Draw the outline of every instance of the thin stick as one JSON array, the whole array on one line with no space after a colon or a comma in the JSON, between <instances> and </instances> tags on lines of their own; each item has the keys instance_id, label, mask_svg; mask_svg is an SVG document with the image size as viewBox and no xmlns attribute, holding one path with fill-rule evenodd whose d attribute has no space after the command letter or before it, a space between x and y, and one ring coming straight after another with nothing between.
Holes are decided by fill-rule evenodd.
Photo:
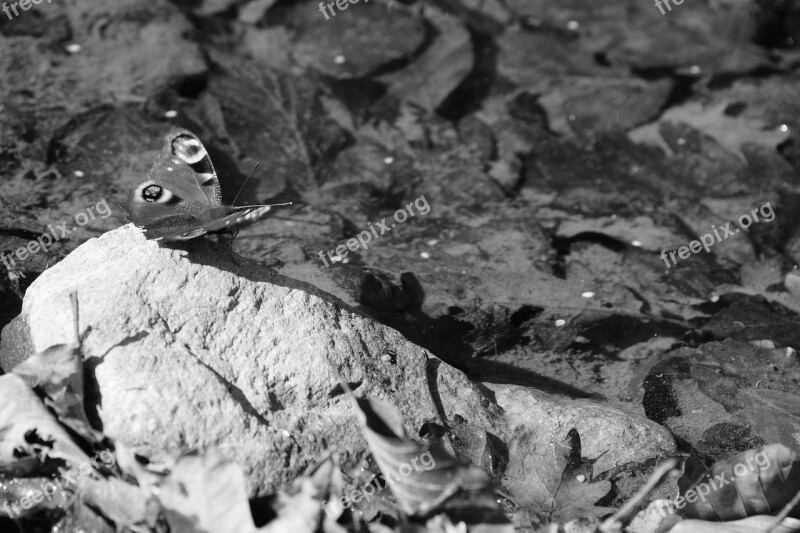
<instances>
[{"instance_id":1,"label":"thin stick","mask_svg":"<svg viewBox=\"0 0 800 533\"><path fill-rule=\"evenodd\" d=\"M74 326L75 342L79 347L81 343L79 324L79 309L77 296L77 292L70 292L70 299L71 303L74 322Z\"/></svg>"},{"instance_id":2,"label":"thin stick","mask_svg":"<svg viewBox=\"0 0 800 533\"><path fill-rule=\"evenodd\" d=\"M324 359L329 369L334 375L346 394L355 402L356 398L352 390L347 383L342 375L338 371L333 364L328 358L324 356Z\"/></svg>"},{"instance_id":3,"label":"thin stick","mask_svg":"<svg viewBox=\"0 0 800 533\"><path fill-rule=\"evenodd\" d=\"M598 529L601 533L611 533L617 529L616 524L623 521L634 509L638 507L644 498L665 480L668 474L672 472L678 462L674 459L669 459L660 465L653 473L646 484L634 497L627 501L623 507L612 516L603 522Z\"/></svg>"},{"instance_id":4,"label":"thin stick","mask_svg":"<svg viewBox=\"0 0 800 533\"><path fill-rule=\"evenodd\" d=\"M775 520L765 532L766 533L771 533L777 530L781 523L788 515L792 510L800 501L800 492L798 492L788 504L787 503L778 515L777 515Z\"/></svg>"},{"instance_id":5,"label":"thin stick","mask_svg":"<svg viewBox=\"0 0 800 533\"><path fill-rule=\"evenodd\" d=\"M247 182L250 178L258 166L259 166L260 162L256 162L253 168L247 177L237 193L231 205L235 205L235 203L239 196L243 190Z\"/></svg>"}]
</instances>

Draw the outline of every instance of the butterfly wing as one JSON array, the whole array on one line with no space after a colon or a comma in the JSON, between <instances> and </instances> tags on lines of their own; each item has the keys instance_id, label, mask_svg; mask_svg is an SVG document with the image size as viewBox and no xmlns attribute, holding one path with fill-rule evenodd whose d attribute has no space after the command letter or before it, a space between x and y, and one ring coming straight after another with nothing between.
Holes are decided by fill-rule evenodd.
<instances>
[{"instance_id":1,"label":"butterfly wing","mask_svg":"<svg viewBox=\"0 0 800 533\"><path fill-rule=\"evenodd\" d=\"M147 179L139 184L131 193L129 200L129 210L133 223L146 229L168 227L176 228L182 225L192 225L212 215L225 216L233 212L234 208L228 208L220 213L214 211L221 208L221 193L218 179L210 158L202 143L193 133L181 128L174 128L165 136L163 148L147 175Z\"/></svg>"},{"instance_id":2,"label":"butterfly wing","mask_svg":"<svg viewBox=\"0 0 800 533\"><path fill-rule=\"evenodd\" d=\"M167 241L180 241L192 239L203 235L225 231L231 226L255 221L264 216L274 206L256 206L236 207L222 205L219 182L209 156L199 138L189 131L181 128L174 128L165 136L163 149L148 173L147 178L130 193L129 210L132 222L145 229L146 238Z\"/></svg>"},{"instance_id":3,"label":"butterfly wing","mask_svg":"<svg viewBox=\"0 0 800 533\"><path fill-rule=\"evenodd\" d=\"M200 209L191 213L159 219L156 223L146 229L147 238L161 240L165 242L190 240L208 234L222 232L232 226L246 223L251 223L263 217L274 206L268 206L241 208L236 208L225 206Z\"/></svg>"}]
</instances>

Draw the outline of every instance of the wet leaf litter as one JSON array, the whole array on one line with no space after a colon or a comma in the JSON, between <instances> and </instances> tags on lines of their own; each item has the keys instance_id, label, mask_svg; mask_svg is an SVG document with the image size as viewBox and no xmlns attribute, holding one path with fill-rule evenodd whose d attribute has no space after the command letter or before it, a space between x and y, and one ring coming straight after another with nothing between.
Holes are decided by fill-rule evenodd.
<instances>
[{"instance_id":1,"label":"wet leaf litter","mask_svg":"<svg viewBox=\"0 0 800 533\"><path fill-rule=\"evenodd\" d=\"M797 4L791 1L656 5L620 2L443 1L279 2L218 0L133 7L133 3L18 4L15 17L1 17L0 170L4 308L0 359L0 529L127 531L796 531L795 472L799 407L796 394L797 240L795 191L798 173ZM124 198L142 182L161 149L160 140L176 126L192 133L181 153L201 189L206 175L192 149L195 139L214 162L220 206L291 204L229 235L201 237L182 243L148 243L126 212ZM114 207L112 217L94 220L51 247L28 245L102 198ZM176 227L192 229L192 205L151 191L142 197ZM359 248L346 244L381 220L393 227ZM395 224L396 214L421 197L430 208ZM71 293L83 303L81 318L68 312Z\"/></svg>"}]
</instances>

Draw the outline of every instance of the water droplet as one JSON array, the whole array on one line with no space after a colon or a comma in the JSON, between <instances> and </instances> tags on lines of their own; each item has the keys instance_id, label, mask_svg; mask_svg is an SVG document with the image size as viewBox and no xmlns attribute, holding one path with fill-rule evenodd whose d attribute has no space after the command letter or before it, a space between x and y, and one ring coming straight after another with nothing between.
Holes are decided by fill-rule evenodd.
<instances>
[{"instance_id":1,"label":"water droplet","mask_svg":"<svg viewBox=\"0 0 800 533\"><path fill-rule=\"evenodd\" d=\"M595 294L595 293L590 291L586 291L581 294L582 297L587 298L592 298Z\"/></svg>"},{"instance_id":2,"label":"water droplet","mask_svg":"<svg viewBox=\"0 0 800 533\"><path fill-rule=\"evenodd\" d=\"M571 31L575 31L579 28L579 24L576 20L572 20L567 23L567 28Z\"/></svg>"},{"instance_id":3,"label":"water droplet","mask_svg":"<svg viewBox=\"0 0 800 533\"><path fill-rule=\"evenodd\" d=\"M169 110L164 113L164 116L168 118L172 118L176 117L178 113L177 112L176 110Z\"/></svg>"},{"instance_id":4,"label":"water droplet","mask_svg":"<svg viewBox=\"0 0 800 533\"><path fill-rule=\"evenodd\" d=\"M388 164L392 164L394 160L393 157L389 156L389 157L384 158L383 162L388 165Z\"/></svg>"},{"instance_id":5,"label":"water droplet","mask_svg":"<svg viewBox=\"0 0 800 533\"><path fill-rule=\"evenodd\" d=\"M637 240L633 240L631 243L632 246L637 247L641 247L642 245L642 243L641 242Z\"/></svg>"},{"instance_id":6,"label":"water droplet","mask_svg":"<svg viewBox=\"0 0 800 533\"><path fill-rule=\"evenodd\" d=\"M69 44L65 47L66 51L73 54L77 53L81 51L81 45L77 43L72 43L70 44Z\"/></svg>"},{"instance_id":7,"label":"water droplet","mask_svg":"<svg viewBox=\"0 0 800 533\"><path fill-rule=\"evenodd\" d=\"M426 259L430 258L430 254L427 252L421 252L420 255L422 258Z\"/></svg>"},{"instance_id":8,"label":"water droplet","mask_svg":"<svg viewBox=\"0 0 800 533\"><path fill-rule=\"evenodd\" d=\"M79 177L84 177L84 172L80 170L77 170L73 172L75 176L81 178Z\"/></svg>"},{"instance_id":9,"label":"water droplet","mask_svg":"<svg viewBox=\"0 0 800 533\"><path fill-rule=\"evenodd\" d=\"M565 325L566 321L562 319L557 319L555 322L555 326L558 327Z\"/></svg>"},{"instance_id":10,"label":"water droplet","mask_svg":"<svg viewBox=\"0 0 800 533\"><path fill-rule=\"evenodd\" d=\"M425 243L429 246L435 246L438 242L438 240L436 239L432 239L426 242L428 243Z\"/></svg>"},{"instance_id":11,"label":"water droplet","mask_svg":"<svg viewBox=\"0 0 800 533\"><path fill-rule=\"evenodd\" d=\"M337 64L343 64L346 60L344 56L340 54L339 54L334 57L334 62Z\"/></svg>"}]
</instances>

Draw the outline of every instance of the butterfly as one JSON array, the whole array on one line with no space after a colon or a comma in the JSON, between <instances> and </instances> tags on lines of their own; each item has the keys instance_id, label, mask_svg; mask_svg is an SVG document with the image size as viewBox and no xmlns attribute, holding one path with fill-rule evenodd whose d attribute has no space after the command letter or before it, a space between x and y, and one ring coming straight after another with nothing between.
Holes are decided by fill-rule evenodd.
<instances>
[{"instance_id":1,"label":"butterfly","mask_svg":"<svg viewBox=\"0 0 800 533\"><path fill-rule=\"evenodd\" d=\"M246 222L253 222L263 217L271 208L281 204L257 206L231 206L222 204L220 184L208 153L199 138L187 129L175 127L165 136L163 149L148 172L146 180L140 183L130 193L128 207L130 218L135 225L144 229L146 238L165 242L190 240L204 235L226 232L233 226Z\"/></svg>"}]
</instances>

